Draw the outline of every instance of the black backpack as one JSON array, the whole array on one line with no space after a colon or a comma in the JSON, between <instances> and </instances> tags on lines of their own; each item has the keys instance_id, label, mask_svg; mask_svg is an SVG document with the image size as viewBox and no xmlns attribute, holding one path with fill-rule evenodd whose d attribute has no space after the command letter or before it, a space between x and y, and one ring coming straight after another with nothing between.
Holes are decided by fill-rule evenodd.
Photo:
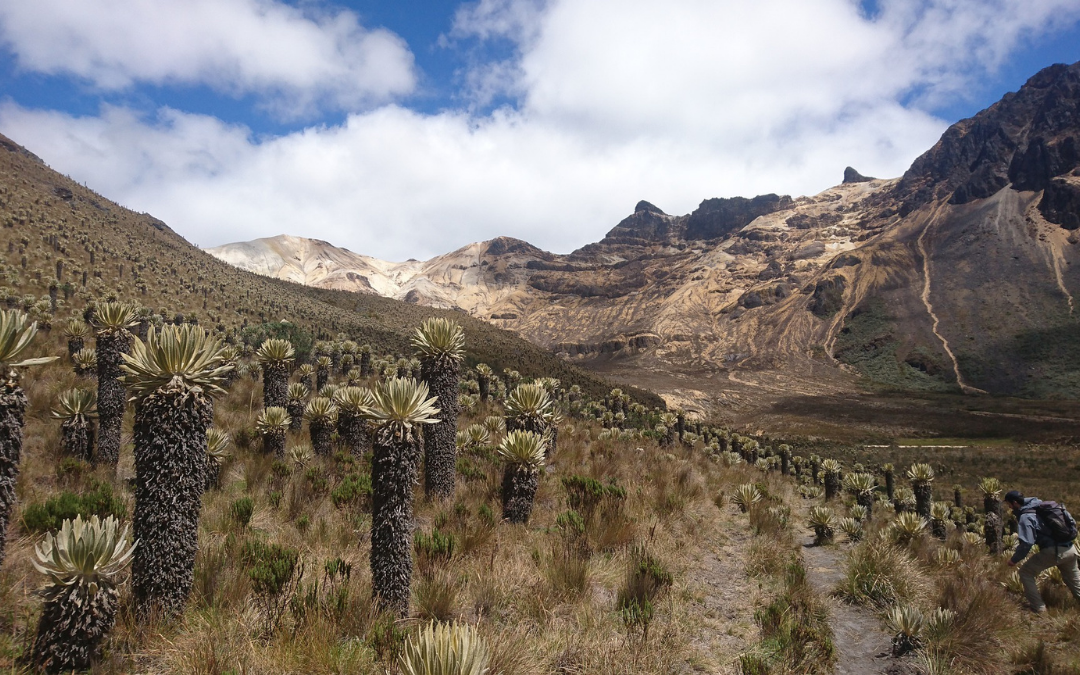
<instances>
[{"instance_id":1,"label":"black backpack","mask_svg":"<svg viewBox=\"0 0 1080 675\"><path fill-rule=\"evenodd\" d=\"M1037 517L1040 529L1057 543L1067 543L1076 539L1078 532L1075 522L1064 506L1052 501L1042 501L1034 510Z\"/></svg>"}]
</instances>

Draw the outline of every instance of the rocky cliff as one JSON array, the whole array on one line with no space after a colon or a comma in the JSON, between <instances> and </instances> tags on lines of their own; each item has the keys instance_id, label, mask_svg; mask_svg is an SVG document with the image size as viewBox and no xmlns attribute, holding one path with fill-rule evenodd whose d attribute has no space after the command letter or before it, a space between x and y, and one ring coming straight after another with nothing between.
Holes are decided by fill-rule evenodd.
<instances>
[{"instance_id":1,"label":"rocky cliff","mask_svg":"<svg viewBox=\"0 0 1080 675\"><path fill-rule=\"evenodd\" d=\"M812 197L765 196L706 200L692 213L674 217L644 200L600 241L567 255L552 255L517 240L499 239L475 244L425 262L387 263L310 240L282 237L220 247L209 252L245 269L315 285L374 293L434 306L458 308L516 332L541 345L631 381L667 392L674 402L703 407L730 403L737 386L790 393L848 390L868 383L903 390L986 392L1035 397L1080 397L1080 342L1073 297L1080 287L1080 64L1047 68L987 110L956 124L898 180L871 179L848 167L841 184Z\"/></svg>"}]
</instances>

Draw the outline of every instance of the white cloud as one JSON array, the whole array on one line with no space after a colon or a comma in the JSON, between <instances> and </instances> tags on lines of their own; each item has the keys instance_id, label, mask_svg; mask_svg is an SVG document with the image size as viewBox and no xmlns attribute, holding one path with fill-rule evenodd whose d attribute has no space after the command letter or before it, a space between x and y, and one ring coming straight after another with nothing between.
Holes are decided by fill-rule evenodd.
<instances>
[{"instance_id":1,"label":"white cloud","mask_svg":"<svg viewBox=\"0 0 1080 675\"><path fill-rule=\"evenodd\" d=\"M198 245L207 246L283 233L317 237L356 251L389 259L426 258L481 239L508 234L563 253L599 238L643 197L676 214L690 211L702 198L724 194L755 194L793 187L814 190L839 181L844 164L854 156L858 167L886 167L888 175L901 172L908 158L897 161L898 150L930 143L942 129L939 121L891 106L854 119L831 133L826 130L793 143L763 140L750 155L717 154L709 147L656 138L617 145L598 144L550 124L504 111L480 121L460 112L427 117L394 105L349 118L343 126L317 128L256 144L245 129L228 126L212 118L168 110L149 121L123 109L107 109L98 117L80 118L6 105L0 108L0 129L66 173L89 180L92 187L129 207L154 213ZM827 167L825 174L808 179L808 168Z\"/></svg>"},{"instance_id":2,"label":"white cloud","mask_svg":"<svg viewBox=\"0 0 1080 675\"><path fill-rule=\"evenodd\" d=\"M0 0L0 39L13 51L21 68L47 74L76 76L103 90L122 90L137 84L207 86L232 96L254 95L278 114L289 116L310 115L319 107L350 109L385 102L412 91L416 80L412 55L401 38L384 29L366 30L352 12L307 12L273 0Z\"/></svg>"},{"instance_id":3,"label":"white cloud","mask_svg":"<svg viewBox=\"0 0 1080 675\"><path fill-rule=\"evenodd\" d=\"M450 39L515 39L519 54L506 62L480 64L472 76L480 95L491 97L499 87L521 95L521 106L478 117L462 110L427 116L392 104L350 115L343 125L314 127L278 138L256 139L244 128L169 109L150 119L121 108L104 108L98 116L80 118L8 104L0 107L0 129L59 168L129 206L155 214L202 247L281 233L318 237L357 251L389 259L432 256L480 239L509 234L562 253L596 240L644 198L672 213L689 213L703 198L773 192L808 195L838 182L846 164L870 175L896 176L936 141L946 124L920 108L926 101L958 96L987 69L998 67L1021 42L1047 33L1052 16L1059 26L1071 25L1080 13L1074 0L995 0L991 2L883 0L880 14L868 20L850 0L763 0L753 3L706 0L575 0L571 2L484 0L460 10ZM916 106L899 102L918 94Z\"/></svg>"}]
</instances>

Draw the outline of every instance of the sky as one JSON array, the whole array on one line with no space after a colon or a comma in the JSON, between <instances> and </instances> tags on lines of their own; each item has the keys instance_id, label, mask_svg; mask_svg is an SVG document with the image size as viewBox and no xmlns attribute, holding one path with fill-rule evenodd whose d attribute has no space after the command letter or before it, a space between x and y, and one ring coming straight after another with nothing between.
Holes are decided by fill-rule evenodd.
<instances>
[{"instance_id":1,"label":"sky","mask_svg":"<svg viewBox=\"0 0 1080 675\"><path fill-rule=\"evenodd\" d=\"M1049 64L1080 62L1080 0L480 0L460 2L445 0L0 0L0 130L58 170L128 208L151 213L202 248L280 234L314 237L385 260L424 259L497 236L513 236L560 254L598 240L644 198L672 214L689 213L705 198L770 193L812 195L841 181L845 165L877 177L897 177L953 123L978 112Z\"/></svg>"}]
</instances>

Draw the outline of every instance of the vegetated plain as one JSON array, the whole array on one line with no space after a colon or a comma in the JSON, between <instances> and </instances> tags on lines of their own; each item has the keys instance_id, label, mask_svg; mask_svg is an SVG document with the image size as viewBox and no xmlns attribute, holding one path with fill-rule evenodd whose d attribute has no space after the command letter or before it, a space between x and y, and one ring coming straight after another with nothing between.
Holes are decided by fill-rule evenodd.
<instances>
[{"instance_id":1,"label":"vegetated plain","mask_svg":"<svg viewBox=\"0 0 1080 675\"><path fill-rule=\"evenodd\" d=\"M336 445L332 456L313 456L307 427L289 432L284 460L264 454L256 429L263 388L254 369L237 379L215 406L214 425L232 437L231 456L222 467L219 487L204 494L194 586L186 611L174 623L139 623L123 592L118 620L95 672L257 673L372 672L396 668L398 654L419 623L454 620L476 624L490 648L492 673L608 672L668 672L689 666L723 673L759 636L752 606L771 592L746 586L748 524L717 498L757 470L727 470L694 446L661 449L656 438L607 432L599 421L568 415L559 428L558 447L541 478L528 526L501 523L502 463L496 455L497 434L459 447L456 495L451 499L425 499L417 487L411 618L402 622L378 613L372 604L368 565L371 521L370 454L358 457ZM133 508L130 410L124 428L124 445L118 466L94 464L63 454L59 422L48 413L62 390L93 387L94 379L76 376L66 358L25 372L21 379L30 401L18 489L18 506L0 582L2 597L0 663L14 669L29 649L42 603L31 593L44 579L31 565L34 544L62 518L95 513L129 518ZM272 594L259 585L246 553L254 541L296 552L288 576ZM504 412L501 403L480 404L473 398L458 422L462 431ZM38 334L33 355L66 353L66 339L56 330ZM637 592L649 601L647 613L624 611ZM639 567L660 581L641 586Z\"/></svg>"},{"instance_id":2,"label":"vegetated plain","mask_svg":"<svg viewBox=\"0 0 1080 675\"><path fill-rule=\"evenodd\" d=\"M58 421L49 414L63 391L95 384L72 369L62 325L93 300L133 300L147 307L146 323L177 326L198 323L237 342L242 369L214 408L214 424L229 436L232 448L217 485L202 497L194 588L182 614L171 622L138 622L123 583L119 615L95 672L357 672L399 668L399 654L418 637L415 625L434 620L473 624L488 648L492 673L828 672L837 658L823 600L807 581L799 546L808 521L818 544L850 552L839 594L890 618L895 652L933 672L1076 672L1080 618L1058 579L1043 578L1051 616L1027 617L997 547L991 506L1005 486L1074 504L1076 456L1070 403L1017 403L990 398L880 394L853 406L853 398L771 397L772 410L736 425L687 421L654 407L660 400L643 390L619 391L500 331L465 317L365 296L304 289L238 272L202 255L149 216L130 213L51 173L19 148L5 146L6 178L2 188L5 307L28 313L42 328L28 356L60 355L55 363L26 369L20 378L29 398L16 511L0 576L0 659L16 671L30 649L42 603L30 592L44 582L30 562L42 535L75 514L128 516L133 510L132 415L124 421L119 464L94 464L63 454ZM465 325L468 366L488 361L505 382L489 404L478 401L480 370L466 370L455 496L448 500L415 497L415 564L407 621L377 613L367 563L371 554L370 455L342 451L340 434L331 453L316 456L310 428L288 431L284 457L264 454L257 429L264 386L248 355L265 337L288 336L302 357L339 358L331 383L366 385L416 371L407 339L429 315L449 316ZM503 401L514 384L542 377L561 410L557 448L539 477L532 517L525 526L501 522L505 461L496 452ZM983 448L900 448L895 439L933 436L994 439ZM369 344L381 367L364 377L340 367L346 344ZM482 422L496 435L470 439L469 427ZM274 557L270 579L261 565L268 550ZM994 475L1005 483L997 487L976 481ZM904 488L886 496L889 481Z\"/></svg>"}]
</instances>

